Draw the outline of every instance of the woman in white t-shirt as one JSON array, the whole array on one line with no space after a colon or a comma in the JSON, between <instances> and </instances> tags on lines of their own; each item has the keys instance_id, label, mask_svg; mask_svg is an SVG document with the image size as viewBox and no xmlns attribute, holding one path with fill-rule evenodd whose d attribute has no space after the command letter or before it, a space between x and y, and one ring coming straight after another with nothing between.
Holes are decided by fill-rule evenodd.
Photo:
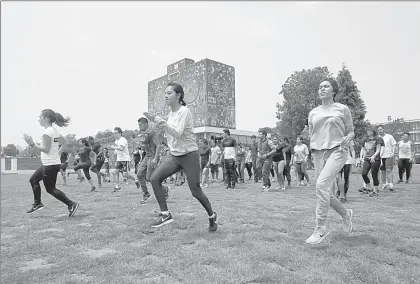
<instances>
[{"instance_id":1,"label":"woman in white t-shirt","mask_svg":"<svg viewBox=\"0 0 420 284\"><path fill-rule=\"evenodd\" d=\"M305 177L309 186L310 184L309 176L306 170L307 168L307 162L309 154L309 151L307 146L303 143L303 139L300 135L298 138L297 136L296 144L293 149L294 150L294 154L292 158L291 164L295 164L295 167L298 174L298 182L299 180L298 186L302 186L305 185L303 181Z\"/></svg>"},{"instance_id":2,"label":"woman in white t-shirt","mask_svg":"<svg viewBox=\"0 0 420 284\"><path fill-rule=\"evenodd\" d=\"M41 112L39 119L39 124L45 128L40 143L34 143L32 137L24 133L24 140L32 147L41 151L41 159L42 165L35 172L30 179L30 181L34 195L34 203L28 212L26 213L31 214L44 208L44 206L41 202L41 190L40 181L43 181L45 187L47 192L68 206L69 213L69 217L73 216L78 208L79 204L70 200L64 193L56 188L57 175L60 170L61 161L60 158L61 153L65 150L67 143L64 137L58 132L56 128L51 125L54 123L60 127L67 126L71 118L64 118L61 114L57 113L50 109L46 109ZM61 148L59 148L59 144L62 144Z\"/></svg>"},{"instance_id":3,"label":"woman in white t-shirt","mask_svg":"<svg viewBox=\"0 0 420 284\"><path fill-rule=\"evenodd\" d=\"M409 133L404 133L403 135L403 139L397 143L397 151L398 155L397 157L399 173L399 181L396 183L402 183L403 181L403 174L405 170L406 176L406 183L409 183L411 174L411 166L414 161L414 145L409 139Z\"/></svg>"},{"instance_id":4,"label":"woman in white t-shirt","mask_svg":"<svg viewBox=\"0 0 420 284\"><path fill-rule=\"evenodd\" d=\"M165 91L165 101L172 109L166 122L160 117L150 113L143 113L148 119L157 123L157 127L163 129L167 135L167 143L171 153L171 157L161 164L153 173L151 177L151 182L155 196L159 204L161 212L157 221L151 225L154 228L171 223L173 221L171 213L168 210L164 190L162 186L163 180L180 170L184 170L192 195L200 202L207 212L209 219L209 231L213 232L217 230L217 214L212 209L210 202L200 186L200 158L196 138L194 132L193 119L190 111L186 106L184 99L184 91L182 86L176 83L169 83Z\"/></svg>"}]
</instances>

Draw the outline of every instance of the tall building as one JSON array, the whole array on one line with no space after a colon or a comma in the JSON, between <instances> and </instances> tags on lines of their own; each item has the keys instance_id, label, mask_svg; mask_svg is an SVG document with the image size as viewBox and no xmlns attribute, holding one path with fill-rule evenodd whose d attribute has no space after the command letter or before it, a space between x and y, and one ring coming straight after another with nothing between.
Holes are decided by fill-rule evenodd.
<instances>
[{"instance_id":1,"label":"tall building","mask_svg":"<svg viewBox=\"0 0 420 284\"><path fill-rule=\"evenodd\" d=\"M250 136L258 134L255 132L236 129L235 88L235 68L225 64L208 59L204 59L199 62L186 58L167 66L167 74L148 82L148 111L160 115L165 116L171 111L164 101L164 92L168 82L175 82L182 85L185 93L184 100L193 115L195 131L197 138L202 138L211 139L212 136L220 137L223 133L223 129L229 129L233 138L242 143L251 144Z\"/></svg>"}]
</instances>

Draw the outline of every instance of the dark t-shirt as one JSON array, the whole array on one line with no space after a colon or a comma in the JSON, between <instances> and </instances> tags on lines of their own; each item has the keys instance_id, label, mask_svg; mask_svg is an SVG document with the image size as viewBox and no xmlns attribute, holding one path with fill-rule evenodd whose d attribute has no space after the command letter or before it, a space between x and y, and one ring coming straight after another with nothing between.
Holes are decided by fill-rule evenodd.
<instances>
[{"instance_id":1,"label":"dark t-shirt","mask_svg":"<svg viewBox=\"0 0 420 284\"><path fill-rule=\"evenodd\" d=\"M60 158L61 163L66 163L68 158L68 153L66 153L62 152Z\"/></svg>"},{"instance_id":2,"label":"dark t-shirt","mask_svg":"<svg viewBox=\"0 0 420 284\"><path fill-rule=\"evenodd\" d=\"M273 155L272 158L273 162L278 162L284 160L283 151L284 146L283 145L279 145L276 147L276 151Z\"/></svg>"},{"instance_id":3,"label":"dark t-shirt","mask_svg":"<svg viewBox=\"0 0 420 284\"><path fill-rule=\"evenodd\" d=\"M211 151L210 147L206 146L202 146L204 147L200 147L199 150L202 163L206 162L206 163L208 162L210 157Z\"/></svg>"},{"instance_id":4,"label":"dark t-shirt","mask_svg":"<svg viewBox=\"0 0 420 284\"><path fill-rule=\"evenodd\" d=\"M363 145L365 149L366 153L365 158L371 159L370 158L375 154L377 146L377 145L384 146L385 146L384 141L381 137L377 137L370 139L368 138L364 140ZM375 160L380 160L380 155L375 156Z\"/></svg>"},{"instance_id":5,"label":"dark t-shirt","mask_svg":"<svg viewBox=\"0 0 420 284\"><path fill-rule=\"evenodd\" d=\"M144 150L146 154L146 156L151 157L155 157L157 145L161 145L159 144L163 141L161 138L157 133L157 132L149 128L145 131L140 133L138 136L140 144L140 145Z\"/></svg>"},{"instance_id":6,"label":"dark t-shirt","mask_svg":"<svg viewBox=\"0 0 420 284\"><path fill-rule=\"evenodd\" d=\"M286 154L286 162L289 163L290 163L292 154L294 153L293 148L290 144L287 144L285 152Z\"/></svg>"},{"instance_id":7,"label":"dark t-shirt","mask_svg":"<svg viewBox=\"0 0 420 284\"><path fill-rule=\"evenodd\" d=\"M80 161L82 162L86 162L90 161L90 156L91 148L87 147L86 147L82 149L81 149L79 154L80 156Z\"/></svg>"},{"instance_id":8,"label":"dark t-shirt","mask_svg":"<svg viewBox=\"0 0 420 284\"><path fill-rule=\"evenodd\" d=\"M252 157L256 157L258 153L258 142L254 142L256 143L251 143L250 150L251 148L251 155Z\"/></svg>"}]
</instances>

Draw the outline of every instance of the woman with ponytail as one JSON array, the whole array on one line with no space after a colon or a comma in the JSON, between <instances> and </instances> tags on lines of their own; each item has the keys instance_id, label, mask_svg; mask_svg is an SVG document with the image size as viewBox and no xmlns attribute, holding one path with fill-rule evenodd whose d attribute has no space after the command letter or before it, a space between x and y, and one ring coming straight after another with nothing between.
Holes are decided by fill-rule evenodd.
<instances>
[{"instance_id":1,"label":"woman with ponytail","mask_svg":"<svg viewBox=\"0 0 420 284\"><path fill-rule=\"evenodd\" d=\"M57 113L50 109L44 109L39 116L39 122L41 126L45 128L40 143L34 143L32 137L24 133L24 140L32 147L41 151L41 159L42 165L35 172L30 179L31 184L34 196L34 203L28 212L26 213L31 214L44 208L44 206L41 202L41 190L40 181L43 181L46 191L60 201L67 205L69 212L69 217L73 216L79 206L79 204L70 200L63 192L56 188L57 175L60 170L61 161L60 160L60 156L62 152L67 152L67 141L57 130L52 124L54 123L60 127L66 127L71 119L69 118L64 118L61 114ZM59 144L63 145L59 148Z\"/></svg>"},{"instance_id":2,"label":"woman with ponytail","mask_svg":"<svg viewBox=\"0 0 420 284\"><path fill-rule=\"evenodd\" d=\"M193 196L200 202L207 212L209 220L209 231L213 232L217 230L217 214L212 209L210 202L200 186L200 158L196 138L194 132L193 119L190 111L186 106L184 99L184 91L181 85L174 83L169 83L165 91L165 99L166 103L171 109L167 121L156 115L149 113L143 113L149 120L157 123L156 127L163 129L166 133L167 137L167 143L171 153L170 157L156 168L151 177L151 182L155 196L159 204L161 212L157 221L150 226L155 227L159 227L170 223L173 221L171 213L168 210L162 183L166 178L181 170L185 172L190 190Z\"/></svg>"}]
</instances>

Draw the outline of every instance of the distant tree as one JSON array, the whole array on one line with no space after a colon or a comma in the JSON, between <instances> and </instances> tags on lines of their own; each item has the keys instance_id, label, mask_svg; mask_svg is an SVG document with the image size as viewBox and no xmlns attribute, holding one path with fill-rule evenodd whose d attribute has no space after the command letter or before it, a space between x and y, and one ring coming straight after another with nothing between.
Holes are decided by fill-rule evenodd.
<instances>
[{"instance_id":1,"label":"distant tree","mask_svg":"<svg viewBox=\"0 0 420 284\"><path fill-rule=\"evenodd\" d=\"M275 132L293 139L299 135L304 127L307 123L308 114L313 108L319 104L318 97L318 90L320 81L325 78L331 78L332 76L326 67L315 67L317 68L298 71L294 72L286 81L283 85L280 93L283 97L283 103L277 103L277 109L276 116L279 121L277 123Z\"/></svg>"},{"instance_id":2,"label":"distant tree","mask_svg":"<svg viewBox=\"0 0 420 284\"><path fill-rule=\"evenodd\" d=\"M336 97L336 101L343 104L348 106L352 114L353 121L355 132L355 146L356 154L358 155L360 151L362 142L366 134L366 129L370 124L365 118L367 112L366 110L366 106L363 100L360 95L360 92L350 72L345 64L343 64L341 69L338 74L336 79L339 86L339 92Z\"/></svg>"}]
</instances>

